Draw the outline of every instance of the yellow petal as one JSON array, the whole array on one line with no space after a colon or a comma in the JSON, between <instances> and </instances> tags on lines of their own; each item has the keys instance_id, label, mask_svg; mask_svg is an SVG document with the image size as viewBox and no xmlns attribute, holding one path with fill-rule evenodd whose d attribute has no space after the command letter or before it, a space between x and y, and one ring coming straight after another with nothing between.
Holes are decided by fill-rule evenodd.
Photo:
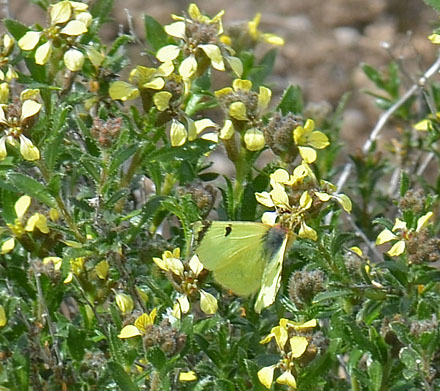
<instances>
[{"instance_id":1,"label":"yellow petal","mask_svg":"<svg viewBox=\"0 0 440 391\"><path fill-rule=\"evenodd\" d=\"M205 133L199 137L201 138L201 139L210 141L216 143L218 143L218 138L219 140L218 133L208 132L210 133Z\"/></svg>"},{"instance_id":2,"label":"yellow petal","mask_svg":"<svg viewBox=\"0 0 440 391\"><path fill-rule=\"evenodd\" d=\"M124 101L134 99L139 96L139 91L136 87L129 83L122 81L116 81L110 85L109 92L110 98L116 100L118 99Z\"/></svg>"},{"instance_id":3,"label":"yellow petal","mask_svg":"<svg viewBox=\"0 0 440 391\"><path fill-rule=\"evenodd\" d=\"M305 351L308 345L308 340L304 337L296 336L294 336L290 338L290 343L292 355L295 359L301 356Z\"/></svg>"},{"instance_id":4,"label":"yellow petal","mask_svg":"<svg viewBox=\"0 0 440 391\"><path fill-rule=\"evenodd\" d=\"M197 377L194 371L190 371L188 372L180 372L179 375L179 381L184 382L188 382L197 380Z\"/></svg>"},{"instance_id":5,"label":"yellow petal","mask_svg":"<svg viewBox=\"0 0 440 391\"><path fill-rule=\"evenodd\" d=\"M194 255L189 262L189 266L194 275L194 276L198 276L203 269L203 264L202 264L197 256L198 255Z\"/></svg>"},{"instance_id":6,"label":"yellow petal","mask_svg":"<svg viewBox=\"0 0 440 391\"><path fill-rule=\"evenodd\" d=\"M169 25L164 26L164 29L167 34L174 37L178 38L185 39L186 36L185 31L185 22L181 21L177 21Z\"/></svg>"},{"instance_id":7,"label":"yellow petal","mask_svg":"<svg viewBox=\"0 0 440 391\"><path fill-rule=\"evenodd\" d=\"M3 243L1 247L0 254L4 255L12 251L15 247L15 239L13 238L9 238Z\"/></svg>"},{"instance_id":8,"label":"yellow petal","mask_svg":"<svg viewBox=\"0 0 440 391\"><path fill-rule=\"evenodd\" d=\"M220 49L217 45L211 44L202 44L197 46L202 49L209 58L214 69L220 70L221 71L225 71L225 67L223 59L221 53Z\"/></svg>"},{"instance_id":9,"label":"yellow petal","mask_svg":"<svg viewBox=\"0 0 440 391\"><path fill-rule=\"evenodd\" d=\"M278 326L274 327L271 330L274 335L277 345L280 350L284 350L286 344L288 340L288 332L286 328L287 327Z\"/></svg>"},{"instance_id":10,"label":"yellow petal","mask_svg":"<svg viewBox=\"0 0 440 391\"><path fill-rule=\"evenodd\" d=\"M313 148L309 147L305 147L299 146L298 148L301 156L306 163L310 164L316 161L317 155L316 151Z\"/></svg>"},{"instance_id":11,"label":"yellow petal","mask_svg":"<svg viewBox=\"0 0 440 391\"><path fill-rule=\"evenodd\" d=\"M425 119L421 121L414 125L414 129L415 129L418 131L427 131L431 129L432 129L432 121L427 119ZM439 42L440 44L440 39Z\"/></svg>"},{"instance_id":12,"label":"yellow petal","mask_svg":"<svg viewBox=\"0 0 440 391\"><path fill-rule=\"evenodd\" d=\"M428 38L432 43L436 44L440 44L440 35L435 33L428 36Z\"/></svg>"},{"instance_id":13,"label":"yellow petal","mask_svg":"<svg viewBox=\"0 0 440 391\"><path fill-rule=\"evenodd\" d=\"M25 214L29 207L31 203L31 197L30 197L26 195L22 195L16 202L14 206L15 211L18 219L21 220L24 214Z\"/></svg>"},{"instance_id":14,"label":"yellow petal","mask_svg":"<svg viewBox=\"0 0 440 391\"><path fill-rule=\"evenodd\" d=\"M43 264L47 264L52 263L56 271L60 270L62 265L62 258L54 256L49 256L51 257L47 257L43 258Z\"/></svg>"},{"instance_id":15,"label":"yellow petal","mask_svg":"<svg viewBox=\"0 0 440 391\"><path fill-rule=\"evenodd\" d=\"M40 97L40 90L38 89L28 89L30 88L23 90L20 94L20 99L23 103L24 102L29 99L34 100L38 100ZM27 109L23 110L23 107L22 109L22 113L23 111L27 112L29 110Z\"/></svg>"},{"instance_id":16,"label":"yellow petal","mask_svg":"<svg viewBox=\"0 0 440 391\"><path fill-rule=\"evenodd\" d=\"M93 19L92 15L88 12L80 12L80 13L76 15L75 19L83 23L86 27L87 29L91 24Z\"/></svg>"},{"instance_id":17,"label":"yellow petal","mask_svg":"<svg viewBox=\"0 0 440 391\"><path fill-rule=\"evenodd\" d=\"M246 108L243 102L234 102L230 104L229 109L229 114L232 118L245 121L248 120L247 115Z\"/></svg>"},{"instance_id":18,"label":"yellow petal","mask_svg":"<svg viewBox=\"0 0 440 391\"><path fill-rule=\"evenodd\" d=\"M313 328L317 326L317 322L316 319L312 319L304 323L292 322L288 321L288 325L289 327L293 327L296 330L302 330L310 328Z\"/></svg>"},{"instance_id":19,"label":"yellow petal","mask_svg":"<svg viewBox=\"0 0 440 391\"><path fill-rule=\"evenodd\" d=\"M4 136L0 138L0 161L4 160L7 156L6 143L6 137Z\"/></svg>"},{"instance_id":20,"label":"yellow petal","mask_svg":"<svg viewBox=\"0 0 440 391\"><path fill-rule=\"evenodd\" d=\"M261 193L255 193L255 196L258 202L263 205L269 208L271 208L275 206L275 205L269 192L263 192Z\"/></svg>"},{"instance_id":21,"label":"yellow petal","mask_svg":"<svg viewBox=\"0 0 440 391\"><path fill-rule=\"evenodd\" d=\"M124 339L142 335L140 331L133 325L126 325L121 331L118 336L118 338Z\"/></svg>"},{"instance_id":22,"label":"yellow petal","mask_svg":"<svg viewBox=\"0 0 440 391\"><path fill-rule=\"evenodd\" d=\"M23 102L21 114L20 121L24 121L24 120L37 114L40 110L42 106L41 104L31 99L28 99Z\"/></svg>"},{"instance_id":23,"label":"yellow petal","mask_svg":"<svg viewBox=\"0 0 440 391\"><path fill-rule=\"evenodd\" d=\"M70 49L64 53L64 62L66 66L69 70L73 72L78 71L81 69L84 63L84 57L83 53L78 50L74 49Z\"/></svg>"},{"instance_id":24,"label":"yellow petal","mask_svg":"<svg viewBox=\"0 0 440 391\"><path fill-rule=\"evenodd\" d=\"M35 59L37 64L42 65L46 64L50 57L52 50L52 41L48 41L42 45L37 48L35 55Z\"/></svg>"},{"instance_id":25,"label":"yellow petal","mask_svg":"<svg viewBox=\"0 0 440 391\"><path fill-rule=\"evenodd\" d=\"M270 175L270 179L276 182L281 183L283 184L288 182L290 180L290 176L288 172L286 170L282 169L277 169L275 172Z\"/></svg>"},{"instance_id":26,"label":"yellow petal","mask_svg":"<svg viewBox=\"0 0 440 391\"><path fill-rule=\"evenodd\" d=\"M95 266L95 270L98 277L103 280L106 280L108 276L109 268L109 263L105 260L104 260L100 262Z\"/></svg>"},{"instance_id":27,"label":"yellow petal","mask_svg":"<svg viewBox=\"0 0 440 391\"><path fill-rule=\"evenodd\" d=\"M165 62L159 66L156 70L155 74L158 76L167 76L171 75L174 70L174 66L172 62L170 61L166 62Z\"/></svg>"},{"instance_id":28,"label":"yellow petal","mask_svg":"<svg viewBox=\"0 0 440 391\"><path fill-rule=\"evenodd\" d=\"M174 45L168 45L159 49L156 55L159 61L164 62L168 62L172 61L178 57L180 52L180 48L178 46Z\"/></svg>"},{"instance_id":29,"label":"yellow petal","mask_svg":"<svg viewBox=\"0 0 440 391\"><path fill-rule=\"evenodd\" d=\"M171 143L172 146L175 147L183 145L186 141L187 137L187 132L184 125L181 123L177 121L173 120L171 127L170 133Z\"/></svg>"},{"instance_id":30,"label":"yellow petal","mask_svg":"<svg viewBox=\"0 0 440 391\"><path fill-rule=\"evenodd\" d=\"M39 229L39 231L45 234L49 233L49 229L47 225L47 220L45 216L39 213L35 213L29 218L25 227L25 231L32 232L35 230L35 227Z\"/></svg>"},{"instance_id":31,"label":"yellow petal","mask_svg":"<svg viewBox=\"0 0 440 391\"><path fill-rule=\"evenodd\" d=\"M246 91L250 91L252 87L252 82L249 80L239 79L235 79L232 84L234 91L238 91L241 90Z\"/></svg>"},{"instance_id":32,"label":"yellow petal","mask_svg":"<svg viewBox=\"0 0 440 391\"><path fill-rule=\"evenodd\" d=\"M68 275L63 282L65 284L71 283L73 279L73 273L71 272L70 271Z\"/></svg>"},{"instance_id":33,"label":"yellow petal","mask_svg":"<svg viewBox=\"0 0 440 391\"><path fill-rule=\"evenodd\" d=\"M306 210L310 208L312 204L313 200L311 196L309 195L308 191L304 191L301 196L300 199L299 203L302 209Z\"/></svg>"},{"instance_id":34,"label":"yellow petal","mask_svg":"<svg viewBox=\"0 0 440 391\"><path fill-rule=\"evenodd\" d=\"M122 314L126 314L132 312L134 305L133 299L129 295L122 293L117 293L115 296L116 303L122 313Z\"/></svg>"},{"instance_id":35,"label":"yellow petal","mask_svg":"<svg viewBox=\"0 0 440 391\"><path fill-rule=\"evenodd\" d=\"M231 139L235 132L235 130L233 124L231 120L227 119L224 124L221 130L220 131L220 138L224 140L228 140Z\"/></svg>"},{"instance_id":36,"label":"yellow petal","mask_svg":"<svg viewBox=\"0 0 440 391\"><path fill-rule=\"evenodd\" d=\"M20 135L20 152L24 159L28 161L34 161L39 159L40 157L40 153L37 147L35 147L31 141L29 139L22 135Z\"/></svg>"},{"instance_id":37,"label":"yellow petal","mask_svg":"<svg viewBox=\"0 0 440 391\"><path fill-rule=\"evenodd\" d=\"M179 297L178 297L177 301L179 305L181 313L185 314L189 312L190 306L189 300L188 299L186 295L184 295Z\"/></svg>"},{"instance_id":38,"label":"yellow petal","mask_svg":"<svg viewBox=\"0 0 440 391\"><path fill-rule=\"evenodd\" d=\"M87 10L89 5L81 2L73 1L70 0L69 3L75 12L82 12Z\"/></svg>"},{"instance_id":39,"label":"yellow petal","mask_svg":"<svg viewBox=\"0 0 440 391\"><path fill-rule=\"evenodd\" d=\"M273 382L274 373L275 369L275 364L271 366L265 367L259 370L257 376L258 374L259 381L268 389L270 389Z\"/></svg>"},{"instance_id":40,"label":"yellow petal","mask_svg":"<svg viewBox=\"0 0 440 391\"><path fill-rule=\"evenodd\" d=\"M207 118L203 118L205 119L202 119L194 121L194 125L196 129L196 133L199 134L204 130L209 127L213 127L216 128L217 126L218 125L211 120Z\"/></svg>"},{"instance_id":41,"label":"yellow petal","mask_svg":"<svg viewBox=\"0 0 440 391\"><path fill-rule=\"evenodd\" d=\"M168 269L176 275L182 277L183 277L184 273L184 266L180 260L181 259L175 258L167 258L165 261L167 264Z\"/></svg>"},{"instance_id":42,"label":"yellow petal","mask_svg":"<svg viewBox=\"0 0 440 391\"><path fill-rule=\"evenodd\" d=\"M283 46L285 42L283 38L277 35L269 33L263 33L262 36L263 40L268 43L272 45L281 46Z\"/></svg>"},{"instance_id":43,"label":"yellow petal","mask_svg":"<svg viewBox=\"0 0 440 391\"><path fill-rule=\"evenodd\" d=\"M197 62L194 56L195 55L191 55L189 56L183 60L179 67L179 73L184 79L188 79L196 72L197 68Z\"/></svg>"},{"instance_id":44,"label":"yellow petal","mask_svg":"<svg viewBox=\"0 0 440 391\"><path fill-rule=\"evenodd\" d=\"M290 371L286 371L288 372L285 372L280 376L276 379L276 383L281 384L287 385L292 388L295 389L296 389L296 381L294 377Z\"/></svg>"},{"instance_id":45,"label":"yellow petal","mask_svg":"<svg viewBox=\"0 0 440 391\"><path fill-rule=\"evenodd\" d=\"M433 215L433 213L434 212L430 211L418 219L417 224L416 232L418 232L424 228L428 225L429 221Z\"/></svg>"},{"instance_id":46,"label":"yellow petal","mask_svg":"<svg viewBox=\"0 0 440 391\"><path fill-rule=\"evenodd\" d=\"M225 58L227 62L236 76L241 77L243 73L243 65L241 61L238 57L230 56L225 56Z\"/></svg>"},{"instance_id":47,"label":"yellow petal","mask_svg":"<svg viewBox=\"0 0 440 391\"><path fill-rule=\"evenodd\" d=\"M209 293L202 290L200 290L200 307L202 311L206 314L214 314L217 312L218 306L217 300L214 296Z\"/></svg>"},{"instance_id":48,"label":"yellow petal","mask_svg":"<svg viewBox=\"0 0 440 391\"><path fill-rule=\"evenodd\" d=\"M328 194L323 192L316 192L314 193L321 201L325 202L329 201L332 197Z\"/></svg>"},{"instance_id":49,"label":"yellow petal","mask_svg":"<svg viewBox=\"0 0 440 391\"><path fill-rule=\"evenodd\" d=\"M51 24L55 25L56 24L60 24L64 23L68 21L71 15L71 6L69 2L70 1L63 1L58 3L51 6L50 15L51 20Z\"/></svg>"},{"instance_id":50,"label":"yellow petal","mask_svg":"<svg viewBox=\"0 0 440 391\"><path fill-rule=\"evenodd\" d=\"M263 212L262 221L263 223L268 225L273 226L276 224L276 219L277 221L278 216L277 212L265 212L264 214Z\"/></svg>"},{"instance_id":51,"label":"yellow petal","mask_svg":"<svg viewBox=\"0 0 440 391\"><path fill-rule=\"evenodd\" d=\"M153 97L153 101L158 110L162 112L169 108L169 103L172 97L171 93L167 91L161 91L156 93L155 93Z\"/></svg>"},{"instance_id":52,"label":"yellow petal","mask_svg":"<svg viewBox=\"0 0 440 391\"><path fill-rule=\"evenodd\" d=\"M101 51L89 46L90 47L86 47L86 50L87 56L91 63L96 67L97 67L101 66L105 59L105 54Z\"/></svg>"},{"instance_id":53,"label":"yellow petal","mask_svg":"<svg viewBox=\"0 0 440 391\"><path fill-rule=\"evenodd\" d=\"M165 84L165 82L163 78L161 77L157 77L147 82L142 85L143 88L151 88L149 89L159 90L163 88Z\"/></svg>"},{"instance_id":54,"label":"yellow petal","mask_svg":"<svg viewBox=\"0 0 440 391\"><path fill-rule=\"evenodd\" d=\"M393 256L398 256L402 254L405 250L406 244L405 246L405 241L401 240L397 242L396 242L387 253L388 255Z\"/></svg>"},{"instance_id":55,"label":"yellow petal","mask_svg":"<svg viewBox=\"0 0 440 391\"><path fill-rule=\"evenodd\" d=\"M267 108L271 98L271 93L272 93L270 89L263 86L260 86L259 90L258 101L258 112L261 115L262 112Z\"/></svg>"},{"instance_id":56,"label":"yellow petal","mask_svg":"<svg viewBox=\"0 0 440 391\"><path fill-rule=\"evenodd\" d=\"M4 327L7 323L7 319L4 307L2 306L4 305L0 305L0 327Z\"/></svg>"},{"instance_id":57,"label":"yellow petal","mask_svg":"<svg viewBox=\"0 0 440 391\"><path fill-rule=\"evenodd\" d=\"M33 50L38 43L42 34L42 32L29 31L18 41L18 46L23 50L27 51L29 50Z\"/></svg>"},{"instance_id":58,"label":"yellow petal","mask_svg":"<svg viewBox=\"0 0 440 391\"><path fill-rule=\"evenodd\" d=\"M309 136L307 142L307 144L316 149L323 149L327 147L330 143L327 136L322 132L320 131L313 131Z\"/></svg>"},{"instance_id":59,"label":"yellow petal","mask_svg":"<svg viewBox=\"0 0 440 391\"><path fill-rule=\"evenodd\" d=\"M312 240L315 241L317 240L317 234L315 230L307 225L302 219L300 229L298 233L298 236L302 238L307 238Z\"/></svg>"},{"instance_id":60,"label":"yellow petal","mask_svg":"<svg viewBox=\"0 0 440 391\"><path fill-rule=\"evenodd\" d=\"M9 98L9 95L10 91L8 83L1 83L0 86L0 104L4 104L8 102Z\"/></svg>"},{"instance_id":61,"label":"yellow petal","mask_svg":"<svg viewBox=\"0 0 440 391\"><path fill-rule=\"evenodd\" d=\"M384 230L380 232L376 240L376 245L381 245L395 239L398 239L398 237L391 231L387 229L384 229Z\"/></svg>"},{"instance_id":62,"label":"yellow petal","mask_svg":"<svg viewBox=\"0 0 440 391\"><path fill-rule=\"evenodd\" d=\"M342 207L347 213L350 213L352 209L352 204L351 200L347 195L343 194L337 194L339 195L335 195L334 197L339 203Z\"/></svg>"},{"instance_id":63,"label":"yellow petal","mask_svg":"<svg viewBox=\"0 0 440 391\"><path fill-rule=\"evenodd\" d=\"M257 129L253 128L248 130L247 130L244 136L244 141L247 149L251 151L257 151L262 149L265 145L265 140L263 132Z\"/></svg>"},{"instance_id":64,"label":"yellow petal","mask_svg":"<svg viewBox=\"0 0 440 391\"><path fill-rule=\"evenodd\" d=\"M152 320L148 314L144 313L141 315L136 319L134 324L137 329L142 333L145 333L148 326L153 324Z\"/></svg>"},{"instance_id":65,"label":"yellow petal","mask_svg":"<svg viewBox=\"0 0 440 391\"><path fill-rule=\"evenodd\" d=\"M78 20L71 20L59 33L71 36L78 36L87 32L87 26L82 22Z\"/></svg>"}]
</instances>

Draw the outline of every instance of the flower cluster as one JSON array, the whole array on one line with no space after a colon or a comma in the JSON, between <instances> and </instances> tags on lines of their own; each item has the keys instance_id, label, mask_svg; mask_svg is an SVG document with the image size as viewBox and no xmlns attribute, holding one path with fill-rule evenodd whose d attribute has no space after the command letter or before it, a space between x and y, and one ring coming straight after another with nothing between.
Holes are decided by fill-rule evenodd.
<instances>
[{"instance_id":1,"label":"flower cluster","mask_svg":"<svg viewBox=\"0 0 440 391\"><path fill-rule=\"evenodd\" d=\"M188 313L190 309L190 301L196 293L200 298L200 309L206 314L213 314L217 312L217 299L209 293L199 288L199 277L203 270L203 265L195 254L187 264L180 260L180 249L176 248L173 252L166 251L162 254L162 258L153 257L153 260L160 269L167 272L174 286L179 293L173 309L173 314L177 319L181 319L182 315Z\"/></svg>"},{"instance_id":2,"label":"flower cluster","mask_svg":"<svg viewBox=\"0 0 440 391\"><path fill-rule=\"evenodd\" d=\"M260 341L261 344L267 344L274 338L276 343L277 349L282 357L278 363L262 368L258 373L258 377L260 381L266 388L270 389L273 381L275 371L278 369L283 373L276 379L276 383L286 385L295 390L297 386L295 376L297 359L303 356L309 346L311 339L309 330L317 326L317 320L313 319L304 323L297 323L283 318L279 320L279 325L272 328L270 334Z\"/></svg>"},{"instance_id":3,"label":"flower cluster","mask_svg":"<svg viewBox=\"0 0 440 391\"><path fill-rule=\"evenodd\" d=\"M304 161L300 165L295 168L292 175L283 169L278 169L270 175L270 181L272 189L270 192L256 193L257 201L268 208L275 208L274 212L266 212L263 214L262 221L267 224L272 225L279 223L294 232L297 232L298 237L311 239L316 241L317 237L317 232L311 227L306 222L308 218L315 215L323 206L327 202L331 200L337 201L346 212L350 212L352 207L350 199L344 194L334 194L335 188L331 183L323 181L318 182L315 176L307 163Z\"/></svg>"},{"instance_id":4,"label":"flower cluster","mask_svg":"<svg viewBox=\"0 0 440 391\"><path fill-rule=\"evenodd\" d=\"M82 66L84 62L84 56L82 52L75 47L77 38L87 32L92 20L92 15L87 11L88 5L81 2L65 0L55 4L51 5L49 14L50 16L50 26L40 31L28 31L18 42L18 46L25 51L30 51L36 48L35 55L35 60L37 64L42 65L46 64L50 58L54 47L63 47L64 55L64 63L69 70L74 71L78 71Z\"/></svg>"},{"instance_id":5,"label":"flower cluster","mask_svg":"<svg viewBox=\"0 0 440 391\"><path fill-rule=\"evenodd\" d=\"M182 54L184 58L178 67L178 73L186 80L193 78L194 76L203 74L210 64L214 69L221 71L225 71L225 60L239 77L242 72L242 65L240 60L232 55L232 49L220 41L220 36L223 32L222 17L225 11L220 11L217 15L212 18L202 14L196 4L193 3L188 6L188 17L183 17L175 15L172 16L176 22L169 25L165 26L165 30L168 35L174 38L178 39L178 43L165 46L160 49L155 56L162 62L177 61Z\"/></svg>"},{"instance_id":6,"label":"flower cluster","mask_svg":"<svg viewBox=\"0 0 440 391\"><path fill-rule=\"evenodd\" d=\"M376 245L381 245L385 243L392 242L393 244L391 248L387 252L388 255L393 256L398 256L404 253L407 246L407 242L412 239L411 237L421 232L428 224L433 215L432 210L422 216L417 220L417 224L415 229L411 229L407 227L407 223L398 218L396 218L394 226L391 230L387 229L382 230L379 234L376 240Z\"/></svg>"}]
</instances>

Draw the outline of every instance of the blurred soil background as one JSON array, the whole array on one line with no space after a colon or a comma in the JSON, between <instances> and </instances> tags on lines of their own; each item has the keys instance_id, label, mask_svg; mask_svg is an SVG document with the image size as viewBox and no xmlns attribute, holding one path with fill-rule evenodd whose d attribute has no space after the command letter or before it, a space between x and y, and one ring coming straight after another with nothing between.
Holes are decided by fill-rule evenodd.
<instances>
[{"instance_id":1,"label":"blurred soil background","mask_svg":"<svg viewBox=\"0 0 440 391\"><path fill-rule=\"evenodd\" d=\"M406 76L402 80L405 89L413 84L435 59L438 50L427 38L439 21L436 13L421 0L279 0L273 1L251 0L233 0L211 1L201 0L197 2L202 11L212 16L221 9L225 10L224 25L242 23L252 19L258 11L262 14L260 29L265 32L276 33L285 39L286 45L280 48L274 71L268 84L274 91L274 103L288 84L297 84L302 87L307 103L336 106L344 92L352 92L344 116L342 135L344 140L353 147L361 146L377 120L380 111L374 107L374 99L362 92L363 89L374 90L373 86L363 74L359 64L364 63L384 68L393 59L399 62L406 71ZM143 41L144 31L142 16L145 12L165 24L171 23L170 13L181 14L191 1L171 0L116 0L113 12L114 22L106 25L103 31L104 42L112 41L120 31L129 32L126 8L132 17L137 36ZM36 5L30 4L29 0L9 0L9 16L29 25L36 22L45 24L45 15ZM130 55L134 64L147 65L145 57L134 58L132 54L141 53L144 48L133 45Z\"/></svg>"}]
</instances>

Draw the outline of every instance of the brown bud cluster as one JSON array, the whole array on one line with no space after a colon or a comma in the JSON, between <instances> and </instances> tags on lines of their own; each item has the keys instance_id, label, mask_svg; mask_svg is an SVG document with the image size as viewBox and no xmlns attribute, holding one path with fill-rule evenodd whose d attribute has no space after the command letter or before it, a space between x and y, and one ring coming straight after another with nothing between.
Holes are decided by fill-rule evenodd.
<instances>
[{"instance_id":1,"label":"brown bud cluster","mask_svg":"<svg viewBox=\"0 0 440 391\"><path fill-rule=\"evenodd\" d=\"M212 209L216 198L216 191L213 186L208 184L204 184L199 181L185 186L179 189L180 194L183 195L190 194L193 201L197 206L200 212L201 218L206 218Z\"/></svg>"},{"instance_id":2,"label":"brown bud cluster","mask_svg":"<svg viewBox=\"0 0 440 391\"><path fill-rule=\"evenodd\" d=\"M291 162L296 158L298 151L293 141L293 130L302 124L300 117L290 113L284 116L280 113L276 111L263 130L266 142L269 146L275 155L279 156L286 162Z\"/></svg>"},{"instance_id":3,"label":"brown bud cluster","mask_svg":"<svg viewBox=\"0 0 440 391\"><path fill-rule=\"evenodd\" d=\"M325 274L320 270L311 270L313 271L301 270L303 271L298 271L292 274L289 280L289 297L296 306L301 309L309 305L317 293L322 292L325 288Z\"/></svg>"},{"instance_id":4,"label":"brown bud cluster","mask_svg":"<svg viewBox=\"0 0 440 391\"><path fill-rule=\"evenodd\" d=\"M171 326L170 322L165 319L158 325L148 325L143 338L145 346L148 347L158 346L161 350L169 356L177 355L183 348L185 344L186 340L186 335L182 333L177 329Z\"/></svg>"},{"instance_id":5,"label":"brown bud cluster","mask_svg":"<svg viewBox=\"0 0 440 391\"><path fill-rule=\"evenodd\" d=\"M428 229L422 229L421 231L413 233L414 234L408 236L406 243L407 243L407 248L408 260L410 264L420 264L424 262L435 262L440 260L440 239L432 236Z\"/></svg>"},{"instance_id":6,"label":"brown bud cluster","mask_svg":"<svg viewBox=\"0 0 440 391\"><path fill-rule=\"evenodd\" d=\"M425 202L426 200L422 189L415 190L411 189L405 193L404 197L401 198L399 202L399 209L402 211L411 211L415 214L420 214L424 209Z\"/></svg>"},{"instance_id":7,"label":"brown bud cluster","mask_svg":"<svg viewBox=\"0 0 440 391\"><path fill-rule=\"evenodd\" d=\"M110 147L118 136L120 132L122 124L122 117L117 118L109 119L105 121L98 118L94 118L93 125L91 129L91 134L98 142L101 146L106 148Z\"/></svg>"}]
</instances>

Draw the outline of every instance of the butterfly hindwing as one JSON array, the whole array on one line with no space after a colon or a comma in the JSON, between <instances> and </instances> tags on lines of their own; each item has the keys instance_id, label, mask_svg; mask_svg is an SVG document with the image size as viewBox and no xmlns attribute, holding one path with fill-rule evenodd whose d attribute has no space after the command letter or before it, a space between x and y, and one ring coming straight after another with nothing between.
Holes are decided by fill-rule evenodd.
<instances>
[{"instance_id":1,"label":"butterfly hindwing","mask_svg":"<svg viewBox=\"0 0 440 391\"><path fill-rule=\"evenodd\" d=\"M271 227L262 223L248 222L225 222L215 221L210 226L201 242L196 252L201 261L208 270L212 270L215 279L218 283L231 290L238 295L246 296L256 292L260 288L263 274L266 264L266 257L263 241L268 231Z\"/></svg>"}]
</instances>

